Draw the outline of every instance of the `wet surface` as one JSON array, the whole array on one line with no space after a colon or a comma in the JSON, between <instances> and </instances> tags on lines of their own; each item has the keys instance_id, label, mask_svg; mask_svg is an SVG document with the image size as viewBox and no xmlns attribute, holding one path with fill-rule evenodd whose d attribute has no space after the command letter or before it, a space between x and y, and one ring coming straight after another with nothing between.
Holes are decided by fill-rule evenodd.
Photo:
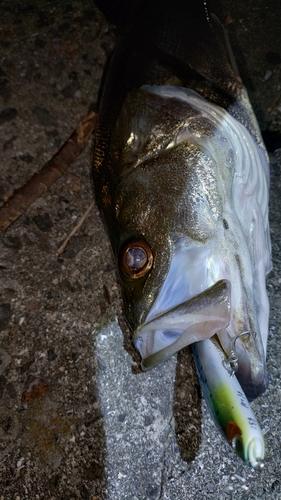
<instances>
[{"instance_id":1,"label":"wet surface","mask_svg":"<svg viewBox=\"0 0 281 500\"><path fill-rule=\"evenodd\" d=\"M265 435L267 449L266 466L262 473L251 471L235 457L210 420L204 404L202 413L198 383L189 352L185 351L168 363L167 378L176 380L174 394L169 394L165 416L172 431L161 459L161 474L150 466L156 459L154 455L147 455L142 469L142 455L146 447L137 446L139 436L128 437L133 399L129 386L130 377L137 377L137 365L133 364L129 375L117 365L106 372L107 361L114 355L114 347L107 350L104 360L97 358L94 336L106 330L116 316L122 319L121 300L107 237L95 207L59 259L57 250L92 202L91 166L92 148L90 140L87 148L62 178L0 237L0 499L107 499L113 490L116 498L125 499L131 485L121 476L119 494L113 477L107 480L108 427L100 406L102 401L96 376L104 370L104 382L109 374L114 388L120 379L123 400L132 401L120 409L109 440L116 446L116 436L132 442L135 455L121 462L123 475L132 466L134 456L139 462L134 491L135 499L194 499L209 498L234 499L280 498L281 492L279 431L281 408L280 363L281 355L280 326L280 228L281 158L280 149L272 154L272 192L270 209L274 270L267 281L271 306L268 363L270 378L269 390L253 405ZM80 119L96 106L103 69L114 43L113 31L91 1L23 2L0 2L0 198L4 201L52 157L73 131ZM280 2L276 0L265 6L262 1L242 3L227 1L224 7L232 46L240 72L247 87L261 127L273 149L280 147L281 119L281 79ZM140 407L139 432L149 436L156 428L157 408ZM155 376L155 400L161 398L161 369L150 372L150 379ZM131 362L125 351L119 350L118 359L128 368ZM125 329L127 350L132 349ZM113 447L113 456L121 449ZM121 333L114 322L116 335Z\"/></svg>"}]
</instances>

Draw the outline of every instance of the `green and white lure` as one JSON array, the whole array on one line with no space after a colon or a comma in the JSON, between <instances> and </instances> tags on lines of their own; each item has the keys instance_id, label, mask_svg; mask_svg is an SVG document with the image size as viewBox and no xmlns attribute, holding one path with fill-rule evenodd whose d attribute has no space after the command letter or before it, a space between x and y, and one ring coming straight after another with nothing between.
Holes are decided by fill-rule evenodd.
<instances>
[{"instance_id":1,"label":"green and white lure","mask_svg":"<svg viewBox=\"0 0 281 500\"><path fill-rule=\"evenodd\" d=\"M193 351L201 385L205 398L213 416L214 420L237 454L250 466L260 471L264 466L265 445L262 432L254 414L242 389L234 373L229 370L227 360L218 344L218 340L214 338L198 342L192 346Z\"/></svg>"}]
</instances>

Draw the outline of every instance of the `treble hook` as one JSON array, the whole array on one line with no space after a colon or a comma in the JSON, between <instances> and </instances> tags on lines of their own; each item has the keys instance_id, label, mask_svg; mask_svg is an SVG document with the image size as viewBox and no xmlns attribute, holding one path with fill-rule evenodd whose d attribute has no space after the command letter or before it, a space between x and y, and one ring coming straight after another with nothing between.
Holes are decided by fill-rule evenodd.
<instances>
[{"instance_id":1,"label":"treble hook","mask_svg":"<svg viewBox=\"0 0 281 500\"><path fill-rule=\"evenodd\" d=\"M238 358L236 352L235 346L236 340L240 337L244 335L250 335L250 331L245 331L238 335L232 340L231 345L231 350L230 355L224 362L224 366L228 372L232 378L237 371L238 369Z\"/></svg>"}]
</instances>

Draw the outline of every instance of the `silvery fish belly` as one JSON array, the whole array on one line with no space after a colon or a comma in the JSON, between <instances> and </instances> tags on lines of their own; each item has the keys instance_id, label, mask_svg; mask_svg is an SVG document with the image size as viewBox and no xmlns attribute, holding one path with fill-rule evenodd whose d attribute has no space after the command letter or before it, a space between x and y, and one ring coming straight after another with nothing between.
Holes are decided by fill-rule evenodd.
<instances>
[{"instance_id":1,"label":"silvery fish belly","mask_svg":"<svg viewBox=\"0 0 281 500\"><path fill-rule=\"evenodd\" d=\"M271 267L271 252L268 219L268 200L269 176L268 159L246 91L239 77L224 29L205 1L191 0L177 0L165 2L138 0L132 3L124 1L125 8L123 18L118 10L115 21L121 35L110 63L102 94L96 136L93 174L97 202L107 227L119 272L123 294L125 315L133 333L133 341L141 356L143 369L147 369L168 358L185 346L193 344L199 373L208 373L208 358L223 359L231 369L230 374L215 363L210 363L214 368L207 393L226 394L217 390L217 382L222 375L236 402L239 382L248 398L253 399L264 391L268 383L265 363L269 311L265 279ZM263 458L262 437L251 435L240 406L235 423L222 420L226 436L242 422L247 443L251 442L250 452L244 450L244 459L257 468ZM218 406L223 402L219 396L215 402ZM253 448L261 450L255 454Z\"/></svg>"}]
</instances>

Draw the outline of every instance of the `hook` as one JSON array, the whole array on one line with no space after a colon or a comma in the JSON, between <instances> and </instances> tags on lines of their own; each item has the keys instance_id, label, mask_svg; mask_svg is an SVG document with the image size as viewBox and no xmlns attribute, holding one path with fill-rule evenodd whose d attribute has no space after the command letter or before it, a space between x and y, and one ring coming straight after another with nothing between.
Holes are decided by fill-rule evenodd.
<instances>
[{"instance_id":1,"label":"hook","mask_svg":"<svg viewBox=\"0 0 281 500\"><path fill-rule=\"evenodd\" d=\"M237 371L238 369L238 358L236 353L235 346L236 340L240 337L244 335L250 335L250 331L245 331L238 335L232 340L231 345L231 351L230 355L224 362L224 366L228 372L232 378Z\"/></svg>"}]
</instances>

